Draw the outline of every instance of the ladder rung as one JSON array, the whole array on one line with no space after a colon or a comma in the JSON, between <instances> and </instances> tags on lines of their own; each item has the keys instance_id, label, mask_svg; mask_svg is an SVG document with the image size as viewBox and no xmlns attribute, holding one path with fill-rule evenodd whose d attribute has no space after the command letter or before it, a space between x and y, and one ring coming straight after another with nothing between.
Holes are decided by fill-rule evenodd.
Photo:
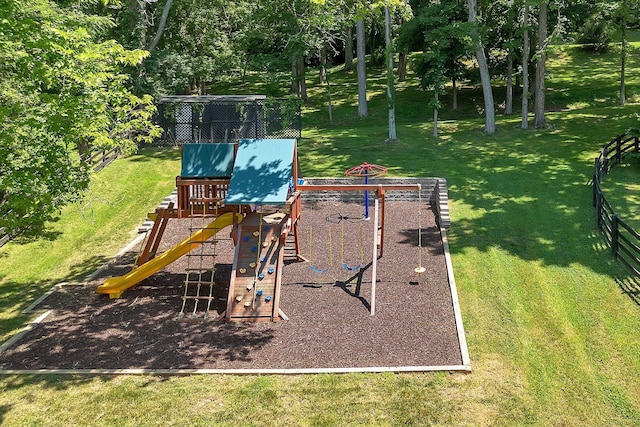
<instances>
[{"instance_id":1,"label":"ladder rung","mask_svg":"<svg viewBox=\"0 0 640 427\"><path fill-rule=\"evenodd\" d=\"M211 272L215 271L215 268L203 268L193 267L192 267L185 268L185 271L198 271L207 272Z\"/></svg>"},{"instance_id":2,"label":"ladder rung","mask_svg":"<svg viewBox=\"0 0 640 427\"><path fill-rule=\"evenodd\" d=\"M202 244L207 243L217 244L217 240L213 239L209 239L207 240L189 240L189 243L198 243ZM196 229L199 230L201 229Z\"/></svg>"},{"instance_id":3,"label":"ladder rung","mask_svg":"<svg viewBox=\"0 0 640 427\"><path fill-rule=\"evenodd\" d=\"M185 280L184 283L186 285L199 285L210 286L214 286L217 284L214 282L206 282L194 280Z\"/></svg>"},{"instance_id":4,"label":"ladder rung","mask_svg":"<svg viewBox=\"0 0 640 427\"><path fill-rule=\"evenodd\" d=\"M217 297L199 296L182 296L182 299L191 300L215 300L216 298Z\"/></svg>"}]
</instances>

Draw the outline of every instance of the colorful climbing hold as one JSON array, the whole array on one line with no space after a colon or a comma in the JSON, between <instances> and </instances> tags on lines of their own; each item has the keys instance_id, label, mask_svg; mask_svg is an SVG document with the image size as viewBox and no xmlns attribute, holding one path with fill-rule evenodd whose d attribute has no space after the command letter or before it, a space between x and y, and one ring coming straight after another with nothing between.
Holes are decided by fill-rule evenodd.
<instances>
[{"instance_id":1,"label":"colorful climbing hold","mask_svg":"<svg viewBox=\"0 0 640 427\"><path fill-rule=\"evenodd\" d=\"M270 295L268 296L266 296L265 299L266 302L270 302L272 298Z\"/></svg>"},{"instance_id":2,"label":"colorful climbing hold","mask_svg":"<svg viewBox=\"0 0 640 427\"><path fill-rule=\"evenodd\" d=\"M258 278L261 280L265 278L263 277L265 277L263 273L260 273L258 276Z\"/></svg>"},{"instance_id":3,"label":"colorful climbing hold","mask_svg":"<svg viewBox=\"0 0 640 427\"><path fill-rule=\"evenodd\" d=\"M256 294L258 295L256 296L262 296L263 292L262 290L257 290Z\"/></svg>"},{"instance_id":4,"label":"colorful climbing hold","mask_svg":"<svg viewBox=\"0 0 640 427\"><path fill-rule=\"evenodd\" d=\"M268 270L268 274L273 274L274 272L274 268L269 268Z\"/></svg>"}]
</instances>

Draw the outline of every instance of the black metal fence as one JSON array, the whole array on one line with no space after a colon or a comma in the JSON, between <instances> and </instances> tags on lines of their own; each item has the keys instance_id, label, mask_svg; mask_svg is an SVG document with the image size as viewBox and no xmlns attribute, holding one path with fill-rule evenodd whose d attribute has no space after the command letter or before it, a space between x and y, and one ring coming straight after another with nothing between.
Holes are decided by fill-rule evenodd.
<instances>
[{"instance_id":1,"label":"black metal fence","mask_svg":"<svg viewBox=\"0 0 640 427\"><path fill-rule=\"evenodd\" d=\"M163 130L163 135L155 144L162 145L174 145L190 142L233 142L243 138L276 138L297 139L301 138L301 103L295 98L268 98L263 95L254 95L250 96L169 96L158 101L157 123Z\"/></svg>"},{"instance_id":2,"label":"black metal fence","mask_svg":"<svg viewBox=\"0 0 640 427\"><path fill-rule=\"evenodd\" d=\"M593 180L593 204L597 212L597 225L603 232L606 240L611 248L613 256L618 259L632 270L640 278L640 234L636 231L617 215L602 190L601 181L615 165L619 164L629 153L640 153L640 137L624 134L615 138L603 147L599 155L595 160L595 164Z\"/></svg>"}]
</instances>

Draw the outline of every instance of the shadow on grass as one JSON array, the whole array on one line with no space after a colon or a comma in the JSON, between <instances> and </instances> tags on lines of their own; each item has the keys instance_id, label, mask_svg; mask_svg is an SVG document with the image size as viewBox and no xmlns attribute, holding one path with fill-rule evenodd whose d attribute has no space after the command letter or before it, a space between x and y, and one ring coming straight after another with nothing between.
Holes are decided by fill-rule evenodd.
<instances>
[{"instance_id":1,"label":"shadow on grass","mask_svg":"<svg viewBox=\"0 0 640 427\"><path fill-rule=\"evenodd\" d=\"M180 158L181 153L179 149L173 146L167 147L146 147L141 149L135 154L130 157L129 161L136 163L146 162L150 162L158 160L176 160Z\"/></svg>"},{"instance_id":2,"label":"shadow on grass","mask_svg":"<svg viewBox=\"0 0 640 427\"><path fill-rule=\"evenodd\" d=\"M0 284L0 295L2 295L2 305L5 311L5 317L0 320L0 334L5 335L22 328L25 324L33 315L31 314L22 314L22 311L47 292L56 284L68 282L81 282L109 260L105 257L95 256L79 264L72 266L69 274L65 277L58 280L48 280L36 281L26 284L13 281L5 281Z\"/></svg>"},{"instance_id":3,"label":"shadow on grass","mask_svg":"<svg viewBox=\"0 0 640 427\"><path fill-rule=\"evenodd\" d=\"M640 280L636 277L622 277L615 279L622 292L626 295L634 302L640 307Z\"/></svg>"},{"instance_id":4,"label":"shadow on grass","mask_svg":"<svg viewBox=\"0 0 640 427\"><path fill-rule=\"evenodd\" d=\"M94 381L94 377L88 376L69 376L49 375L12 375L14 376L2 377L3 388L10 390L18 390L27 387L38 385L43 388L51 390L66 390L86 384L90 383ZM12 408L9 404L0 408L0 423L2 420L2 415L9 413ZM102 377L103 382L110 381L111 377Z\"/></svg>"},{"instance_id":5,"label":"shadow on grass","mask_svg":"<svg viewBox=\"0 0 640 427\"><path fill-rule=\"evenodd\" d=\"M631 108L615 110L620 116L611 117L598 110L547 115L553 127L547 130L520 130L518 119L499 118L497 134L487 135L482 132L482 122L459 124L466 127L444 139L425 136L425 127L414 124L398 126L398 133L401 143L392 145L375 142L370 138L351 137L344 129L333 130L317 128L326 142L322 144L301 144L300 154L303 171L311 165L317 175L323 163L317 159L327 159L332 170L364 162L383 164L399 176L435 176L447 179L452 207L452 224L449 237L452 253L464 253L467 248L475 248L485 252L497 247L526 261L539 261L546 265L568 267L575 263L583 264L596 272L615 277L625 271L606 254L593 250L590 239L596 229L590 180L593 172L593 160L604 143L619 132L616 127L625 127ZM382 136L386 125L378 125L378 131ZM373 136L376 128L372 127L369 135Z\"/></svg>"}]
</instances>

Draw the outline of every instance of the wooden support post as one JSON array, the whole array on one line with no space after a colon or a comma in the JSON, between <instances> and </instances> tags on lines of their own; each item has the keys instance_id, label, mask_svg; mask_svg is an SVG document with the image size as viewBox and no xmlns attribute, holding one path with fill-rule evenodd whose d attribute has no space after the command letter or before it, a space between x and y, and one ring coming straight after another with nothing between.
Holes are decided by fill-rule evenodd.
<instances>
[{"instance_id":1,"label":"wooden support post","mask_svg":"<svg viewBox=\"0 0 640 427\"><path fill-rule=\"evenodd\" d=\"M373 235L374 241L372 253L373 258L372 261L372 278L371 293L370 314L371 316L375 315L375 303L376 291L377 269L377 265L378 251L375 243L377 239L378 223L378 198L376 198L374 202L374 226Z\"/></svg>"},{"instance_id":2,"label":"wooden support post","mask_svg":"<svg viewBox=\"0 0 640 427\"><path fill-rule=\"evenodd\" d=\"M136 263L139 266L154 258L157 251L168 222L167 211L171 211L173 208L173 202L171 202L166 209L162 208L157 209L156 213L157 215L144 248Z\"/></svg>"},{"instance_id":3,"label":"wooden support post","mask_svg":"<svg viewBox=\"0 0 640 427\"><path fill-rule=\"evenodd\" d=\"M385 190L381 188L379 192L381 200L381 213L380 236L379 257L382 257L383 253L384 243L385 218Z\"/></svg>"}]
</instances>

